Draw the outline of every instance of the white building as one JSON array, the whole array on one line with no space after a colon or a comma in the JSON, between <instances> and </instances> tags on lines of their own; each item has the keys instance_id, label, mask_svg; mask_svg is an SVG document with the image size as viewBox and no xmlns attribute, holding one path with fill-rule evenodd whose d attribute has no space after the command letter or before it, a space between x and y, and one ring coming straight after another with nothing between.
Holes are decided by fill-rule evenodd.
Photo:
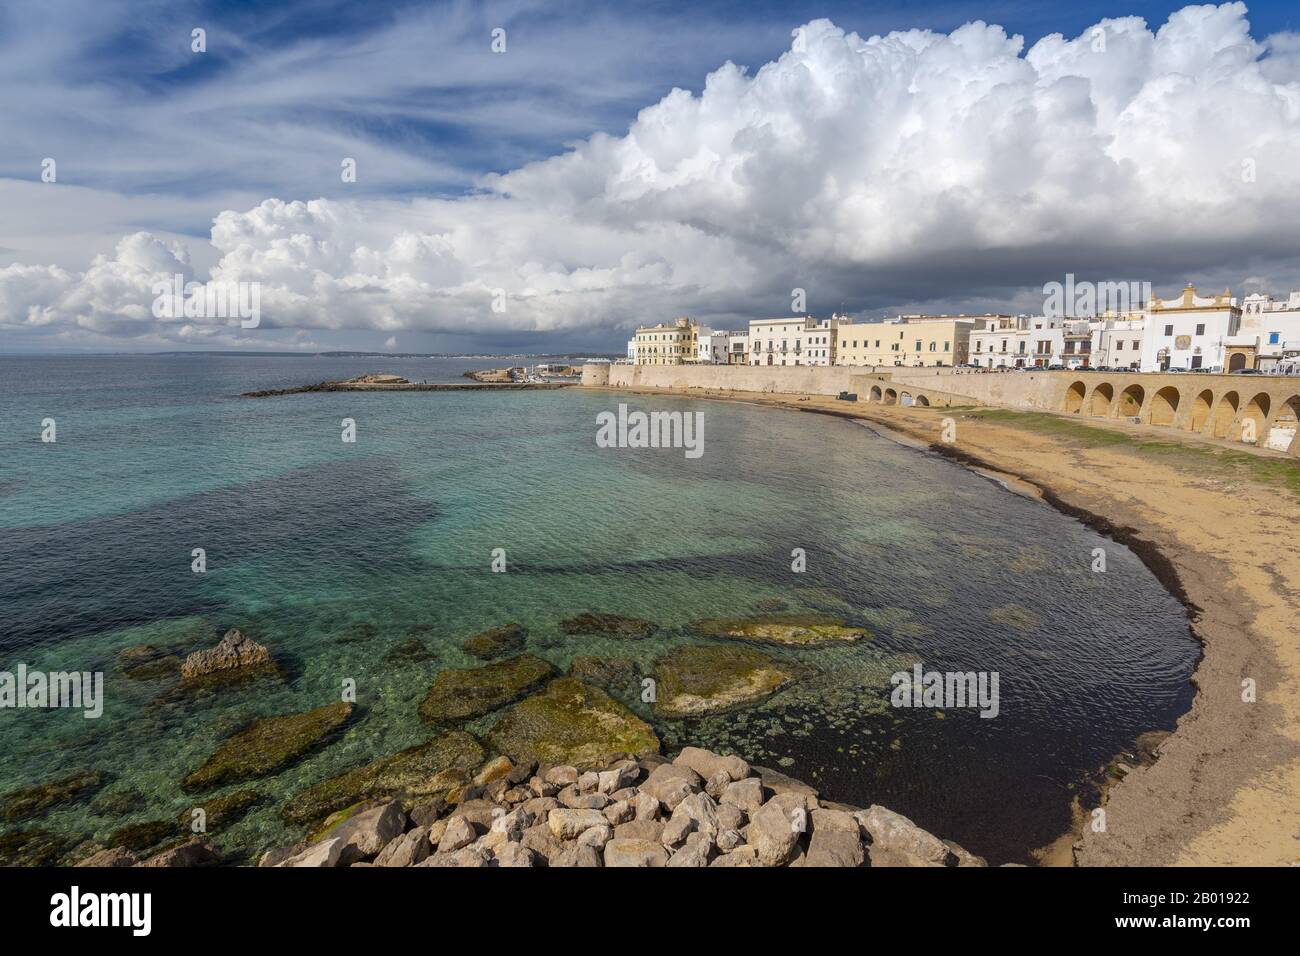
<instances>
[{"instance_id":1,"label":"white building","mask_svg":"<svg viewBox=\"0 0 1300 956\"><path fill-rule=\"evenodd\" d=\"M1300 291L1292 291L1286 301L1276 301L1269 295L1257 293L1246 296L1243 300L1238 340L1253 339L1255 346L1255 367L1264 372L1300 372Z\"/></svg>"},{"instance_id":2,"label":"white building","mask_svg":"<svg viewBox=\"0 0 1300 956\"><path fill-rule=\"evenodd\" d=\"M747 331L728 333L728 352L727 363L735 365L749 365L749 335Z\"/></svg>"},{"instance_id":3,"label":"white building","mask_svg":"<svg viewBox=\"0 0 1300 956\"><path fill-rule=\"evenodd\" d=\"M1124 370L1139 370L1141 365L1142 345L1146 322L1145 313L1121 313L1108 316L1094 323L1094 366Z\"/></svg>"},{"instance_id":4,"label":"white building","mask_svg":"<svg viewBox=\"0 0 1300 956\"><path fill-rule=\"evenodd\" d=\"M837 331L842 320L839 316L819 321L811 317L794 317L751 321L749 325L750 365L834 365L836 356Z\"/></svg>"},{"instance_id":5,"label":"white building","mask_svg":"<svg viewBox=\"0 0 1300 956\"><path fill-rule=\"evenodd\" d=\"M1020 315L978 318L970 335L969 356L971 365L988 368L1030 368L1065 364L1065 322L1059 318ZM1076 345L1079 359L1086 353Z\"/></svg>"},{"instance_id":6,"label":"white building","mask_svg":"<svg viewBox=\"0 0 1300 956\"><path fill-rule=\"evenodd\" d=\"M1198 296L1194 285L1188 284L1178 298L1163 300L1153 297L1146 310L1146 320L1142 345L1141 372L1163 371L1169 369L1224 368L1229 339L1237 335L1242 313L1237 303L1228 290L1217 296Z\"/></svg>"},{"instance_id":7,"label":"white building","mask_svg":"<svg viewBox=\"0 0 1300 956\"><path fill-rule=\"evenodd\" d=\"M698 334L698 348L697 361L702 364L728 364L728 346L730 337L733 333L700 328Z\"/></svg>"},{"instance_id":8,"label":"white building","mask_svg":"<svg viewBox=\"0 0 1300 956\"><path fill-rule=\"evenodd\" d=\"M636 339L634 338L627 342L627 353L626 357L631 360L635 361L637 352L636 351Z\"/></svg>"}]
</instances>

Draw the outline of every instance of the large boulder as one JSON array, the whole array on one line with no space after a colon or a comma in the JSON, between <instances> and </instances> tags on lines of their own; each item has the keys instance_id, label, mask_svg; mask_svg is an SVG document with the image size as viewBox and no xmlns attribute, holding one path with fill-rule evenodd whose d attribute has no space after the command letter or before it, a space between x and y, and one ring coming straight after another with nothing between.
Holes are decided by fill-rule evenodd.
<instances>
[{"instance_id":1,"label":"large boulder","mask_svg":"<svg viewBox=\"0 0 1300 956\"><path fill-rule=\"evenodd\" d=\"M872 866L935 867L956 865L957 857L942 840L919 827L906 817L878 805L874 805L853 815L871 839L869 854Z\"/></svg>"},{"instance_id":2,"label":"large boulder","mask_svg":"<svg viewBox=\"0 0 1300 956\"><path fill-rule=\"evenodd\" d=\"M750 776L750 766L746 761L736 755L719 755L705 749L687 746L673 761L674 764L688 767L707 781L720 771L726 774L729 781L740 781Z\"/></svg>"},{"instance_id":3,"label":"large boulder","mask_svg":"<svg viewBox=\"0 0 1300 956\"><path fill-rule=\"evenodd\" d=\"M267 647L248 638L237 629L228 630L216 647L206 650L196 651L187 656L181 667L181 675L183 680L193 680L219 672L245 668L266 668L274 665Z\"/></svg>"},{"instance_id":4,"label":"large boulder","mask_svg":"<svg viewBox=\"0 0 1300 956\"><path fill-rule=\"evenodd\" d=\"M75 864L76 867L99 868L114 868L135 866L139 862L137 856L131 851L123 847L115 847L100 850L81 860Z\"/></svg>"},{"instance_id":5,"label":"large boulder","mask_svg":"<svg viewBox=\"0 0 1300 956\"><path fill-rule=\"evenodd\" d=\"M193 867L218 865L221 861L221 856L216 850L202 840L195 838L179 846L161 852L148 858L138 865L145 867Z\"/></svg>"},{"instance_id":6,"label":"large boulder","mask_svg":"<svg viewBox=\"0 0 1300 956\"><path fill-rule=\"evenodd\" d=\"M752 815L747 833L749 845L754 846L759 863L764 866L783 866L793 859L801 836L807 831L807 802L801 795L787 793L774 796Z\"/></svg>"},{"instance_id":7,"label":"large boulder","mask_svg":"<svg viewBox=\"0 0 1300 956\"><path fill-rule=\"evenodd\" d=\"M670 859L667 852L660 843L643 840L619 838L613 838L604 846L604 867L665 867Z\"/></svg>"},{"instance_id":8,"label":"large boulder","mask_svg":"<svg viewBox=\"0 0 1300 956\"><path fill-rule=\"evenodd\" d=\"M278 772L320 746L345 725L352 713L353 705L347 702L338 702L301 713L259 719L223 742L201 767L184 777L180 786L187 792L194 792L233 782L261 777Z\"/></svg>"},{"instance_id":9,"label":"large boulder","mask_svg":"<svg viewBox=\"0 0 1300 956\"><path fill-rule=\"evenodd\" d=\"M676 718L721 712L756 702L770 696L795 681L802 671L798 665L774 659L750 647L680 646L656 660L654 666L657 681L655 711L662 718Z\"/></svg>"},{"instance_id":10,"label":"large boulder","mask_svg":"<svg viewBox=\"0 0 1300 956\"><path fill-rule=\"evenodd\" d=\"M858 867L863 864L865 857L861 836L861 829L856 818L849 812L819 808L811 812L811 837L808 851L803 865L807 867Z\"/></svg>"},{"instance_id":11,"label":"large boulder","mask_svg":"<svg viewBox=\"0 0 1300 956\"><path fill-rule=\"evenodd\" d=\"M347 866L358 861L373 858L390 842L403 833L406 821L406 815L398 801L390 801L378 806L358 807L354 812L339 814L340 818L313 836L313 841L328 840L340 840L339 865Z\"/></svg>"},{"instance_id":12,"label":"large boulder","mask_svg":"<svg viewBox=\"0 0 1300 956\"><path fill-rule=\"evenodd\" d=\"M432 850L429 838L430 830L428 826L417 826L417 827L393 839L383 848L375 859L374 864L381 867L405 867L417 864L429 856Z\"/></svg>"},{"instance_id":13,"label":"large boulder","mask_svg":"<svg viewBox=\"0 0 1300 956\"><path fill-rule=\"evenodd\" d=\"M462 731L450 731L422 744L372 762L321 782L294 796L282 809L282 816L291 823L302 824L322 819L329 814L364 800L391 797L434 797L467 782L472 771L482 763L485 753L475 738Z\"/></svg>"},{"instance_id":14,"label":"large boulder","mask_svg":"<svg viewBox=\"0 0 1300 956\"><path fill-rule=\"evenodd\" d=\"M523 654L477 668L445 670L436 675L419 709L421 718L434 723L456 723L491 712L515 701L534 691L559 671L550 663L532 655Z\"/></svg>"},{"instance_id":15,"label":"large boulder","mask_svg":"<svg viewBox=\"0 0 1300 956\"><path fill-rule=\"evenodd\" d=\"M520 652L524 649L527 633L519 623L511 623L484 631L464 641L462 647L467 654L482 660L491 660Z\"/></svg>"},{"instance_id":16,"label":"large boulder","mask_svg":"<svg viewBox=\"0 0 1300 956\"><path fill-rule=\"evenodd\" d=\"M572 635L601 635L629 639L642 639L650 637L657 629L656 625L650 621L608 613L586 612L560 622L560 628L564 633Z\"/></svg>"},{"instance_id":17,"label":"large boulder","mask_svg":"<svg viewBox=\"0 0 1300 956\"><path fill-rule=\"evenodd\" d=\"M799 647L812 647L824 645L853 643L869 636L868 630L832 618L816 615L768 614L746 618L701 620L690 625L691 629L702 636L710 638L760 642Z\"/></svg>"},{"instance_id":18,"label":"large boulder","mask_svg":"<svg viewBox=\"0 0 1300 956\"><path fill-rule=\"evenodd\" d=\"M95 793L109 781L109 775L100 771L81 771L61 778L11 792L0 799L0 818L10 822L24 819L41 814L57 806L85 799Z\"/></svg>"},{"instance_id":19,"label":"large boulder","mask_svg":"<svg viewBox=\"0 0 1300 956\"><path fill-rule=\"evenodd\" d=\"M553 835L560 840L574 839L590 828L609 825L601 811L594 809L560 809L551 810L546 822Z\"/></svg>"},{"instance_id":20,"label":"large boulder","mask_svg":"<svg viewBox=\"0 0 1300 956\"><path fill-rule=\"evenodd\" d=\"M564 677L552 681L543 692L518 703L507 712L487 734L491 748L518 761L535 760L545 763L589 767L604 766L610 756L621 754L639 755L659 752L660 743L652 727L620 703L598 689L571 678Z\"/></svg>"},{"instance_id":21,"label":"large boulder","mask_svg":"<svg viewBox=\"0 0 1300 956\"><path fill-rule=\"evenodd\" d=\"M702 788L703 782L697 773L689 768L675 764L663 764L653 769L647 778L639 787L637 815L641 818L642 802L643 798L651 798L671 812L688 797Z\"/></svg>"}]
</instances>

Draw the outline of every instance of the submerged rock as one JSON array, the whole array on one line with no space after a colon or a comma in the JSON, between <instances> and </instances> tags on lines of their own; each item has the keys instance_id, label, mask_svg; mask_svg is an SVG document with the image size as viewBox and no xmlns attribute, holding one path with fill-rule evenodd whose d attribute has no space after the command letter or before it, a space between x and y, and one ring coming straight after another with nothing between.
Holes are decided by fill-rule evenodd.
<instances>
[{"instance_id":1,"label":"submerged rock","mask_svg":"<svg viewBox=\"0 0 1300 956\"><path fill-rule=\"evenodd\" d=\"M467 654L482 660L491 660L520 652L524 649L527 633L525 629L517 623L511 623L484 631L464 641L462 647Z\"/></svg>"},{"instance_id":2,"label":"submerged rock","mask_svg":"<svg viewBox=\"0 0 1300 956\"><path fill-rule=\"evenodd\" d=\"M86 798L97 791L108 782L108 775L99 771L83 771L62 778L15 791L0 799L0 818L9 821L16 821L43 813L62 804Z\"/></svg>"},{"instance_id":3,"label":"submerged rock","mask_svg":"<svg viewBox=\"0 0 1300 956\"><path fill-rule=\"evenodd\" d=\"M210 832L238 821L260 802L261 798L258 792L250 789L243 789L208 800L182 812L178 818L178 824L184 832ZM203 831L195 831L194 826L196 821L195 810L202 810Z\"/></svg>"},{"instance_id":4,"label":"submerged rock","mask_svg":"<svg viewBox=\"0 0 1300 956\"><path fill-rule=\"evenodd\" d=\"M832 618L816 615L768 614L745 618L726 619L722 618L701 620L690 625L691 629L700 635L711 638L754 641L801 647L810 647L831 644L852 643L869 637L868 630Z\"/></svg>"},{"instance_id":5,"label":"submerged rock","mask_svg":"<svg viewBox=\"0 0 1300 956\"><path fill-rule=\"evenodd\" d=\"M103 816L121 817L136 811L146 803L146 798L142 792L135 788L129 787L124 789L100 794L90 803L90 809L93 813Z\"/></svg>"},{"instance_id":6,"label":"submerged rock","mask_svg":"<svg viewBox=\"0 0 1300 956\"><path fill-rule=\"evenodd\" d=\"M79 838L40 829L12 830L0 836L0 866L49 866L58 864L61 858L75 845L79 842Z\"/></svg>"},{"instance_id":7,"label":"submerged rock","mask_svg":"<svg viewBox=\"0 0 1300 956\"><path fill-rule=\"evenodd\" d=\"M187 792L209 789L223 784L270 775L284 768L321 744L348 721L354 706L346 702L338 702L301 713L260 719L229 738L210 756L203 766L189 774L182 780L181 787Z\"/></svg>"},{"instance_id":8,"label":"submerged rock","mask_svg":"<svg viewBox=\"0 0 1300 956\"><path fill-rule=\"evenodd\" d=\"M560 628L564 633L572 635L608 635L621 638L634 639L643 639L652 635L658 629L654 623L641 619L614 614L586 612L560 622Z\"/></svg>"},{"instance_id":9,"label":"submerged rock","mask_svg":"<svg viewBox=\"0 0 1300 956\"><path fill-rule=\"evenodd\" d=\"M268 649L246 637L239 630L228 630L216 647L191 653L181 666L181 677L186 680L202 678L218 672L242 669L265 669L274 667Z\"/></svg>"},{"instance_id":10,"label":"submerged rock","mask_svg":"<svg viewBox=\"0 0 1300 956\"><path fill-rule=\"evenodd\" d=\"M488 733L490 747L517 761L534 760L577 767L592 767L614 754L642 755L659 752L660 743L651 726L602 691L569 677L553 680L541 694L529 698L512 707Z\"/></svg>"},{"instance_id":11,"label":"submerged rock","mask_svg":"<svg viewBox=\"0 0 1300 956\"><path fill-rule=\"evenodd\" d=\"M801 669L796 665L774 659L751 648L715 646L680 646L654 661L657 681L655 713L662 717L672 718L714 713L761 700L794 682L801 674Z\"/></svg>"},{"instance_id":12,"label":"submerged rock","mask_svg":"<svg viewBox=\"0 0 1300 956\"><path fill-rule=\"evenodd\" d=\"M130 824L117 830L108 838L107 843L110 848L124 848L137 853L157 846L170 839L174 839L181 835L176 823L169 821L148 821L140 823Z\"/></svg>"},{"instance_id":13,"label":"submerged rock","mask_svg":"<svg viewBox=\"0 0 1300 956\"><path fill-rule=\"evenodd\" d=\"M417 797L441 794L469 780L471 772L483 762L486 753L475 738L461 731L451 731L418 746L412 747L321 782L296 795L282 808L282 816L291 823L304 824L325 818L329 814L369 799L403 796Z\"/></svg>"},{"instance_id":14,"label":"submerged rock","mask_svg":"<svg viewBox=\"0 0 1300 956\"><path fill-rule=\"evenodd\" d=\"M569 676L602 689L617 696L626 698L640 692L641 669L638 663L627 658L612 656L578 656L571 661L568 672Z\"/></svg>"},{"instance_id":15,"label":"submerged rock","mask_svg":"<svg viewBox=\"0 0 1300 956\"><path fill-rule=\"evenodd\" d=\"M409 638L402 641L391 649L385 656L385 661L391 663L421 663L433 659L434 655L423 642L415 638Z\"/></svg>"},{"instance_id":16,"label":"submerged rock","mask_svg":"<svg viewBox=\"0 0 1300 956\"><path fill-rule=\"evenodd\" d=\"M182 663L180 657L154 645L142 644L125 648L118 653L115 663L124 676L132 680L148 680L179 676Z\"/></svg>"},{"instance_id":17,"label":"submerged rock","mask_svg":"<svg viewBox=\"0 0 1300 956\"><path fill-rule=\"evenodd\" d=\"M1016 603L1011 603L994 609L989 614L990 618L995 624L1021 632L1026 632L1034 630L1040 626L1041 620L1038 614Z\"/></svg>"},{"instance_id":18,"label":"submerged rock","mask_svg":"<svg viewBox=\"0 0 1300 956\"><path fill-rule=\"evenodd\" d=\"M540 687L543 682L558 673L553 665L532 655L523 654L478 668L445 670L436 675L426 696L418 710L423 719L436 723L458 722L490 712L515 701Z\"/></svg>"}]
</instances>

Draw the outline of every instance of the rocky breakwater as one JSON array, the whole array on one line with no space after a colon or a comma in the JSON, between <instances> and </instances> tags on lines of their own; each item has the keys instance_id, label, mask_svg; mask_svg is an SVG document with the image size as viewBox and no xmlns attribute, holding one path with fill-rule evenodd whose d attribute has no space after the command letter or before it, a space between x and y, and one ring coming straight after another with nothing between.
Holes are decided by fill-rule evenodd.
<instances>
[{"instance_id":1,"label":"rocky breakwater","mask_svg":"<svg viewBox=\"0 0 1300 956\"><path fill-rule=\"evenodd\" d=\"M469 786L424 800L377 799L334 814L306 841L264 853L259 865L285 867L355 866L494 867L738 867L985 866L984 860L923 830L904 817L880 806L859 809L820 799L815 788L736 757L687 746L671 761L659 755L609 760L584 771L574 764L551 764L497 757L485 762Z\"/></svg>"}]
</instances>

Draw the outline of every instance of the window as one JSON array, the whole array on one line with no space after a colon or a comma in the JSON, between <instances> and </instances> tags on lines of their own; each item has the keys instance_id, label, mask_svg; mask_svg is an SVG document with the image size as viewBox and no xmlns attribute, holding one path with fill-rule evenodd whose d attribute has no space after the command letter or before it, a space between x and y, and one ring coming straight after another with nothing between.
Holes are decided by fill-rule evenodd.
<instances>
[{"instance_id":1,"label":"window","mask_svg":"<svg viewBox=\"0 0 1300 956\"><path fill-rule=\"evenodd\" d=\"M1136 350L1140 349L1140 341L1134 340L1131 344L1133 350Z\"/></svg>"},{"instance_id":2,"label":"window","mask_svg":"<svg viewBox=\"0 0 1300 956\"><path fill-rule=\"evenodd\" d=\"M1166 324L1164 332L1165 336L1173 336L1173 324Z\"/></svg>"},{"instance_id":3,"label":"window","mask_svg":"<svg viewBox=\"0 0 1300 956\"><path fill-rule=\"evenodd\" d=\"M915 351L919 352L922 351L922 344L921 340L915 340Z\"/></svg>"},{"instance_id":4,"label":"window","mask_svg":"<svg viewBox=\"0 0 1300 956\"><path fill-rule=\"evenodd\" d=\"M1195 328L1195 333L1197 336L1201 336L1205 334L1205 325L1202 323L1198 323Z\"/></svg>"},{"instance_id":5,"label":"window","mask_svg":"<svg viewBox=\"0 0 1300 956\"><path fill-rule=\"evenodd\" d=\"M933 352L937 351L937 342L932 341L929 345L929 351Z\"/></svg>"},{"instance_id":6,"label":"window","mask_svg":"<svg viewBox=\"0 0 1300 956\"><path fill-rule=\"evenodd\" d=\"M1280 340L1280 333L1276 332L1271 332L1273 333L1269 333L1269 343L1274 345L1279 344Z\"/></svg>"}]
</instances>

